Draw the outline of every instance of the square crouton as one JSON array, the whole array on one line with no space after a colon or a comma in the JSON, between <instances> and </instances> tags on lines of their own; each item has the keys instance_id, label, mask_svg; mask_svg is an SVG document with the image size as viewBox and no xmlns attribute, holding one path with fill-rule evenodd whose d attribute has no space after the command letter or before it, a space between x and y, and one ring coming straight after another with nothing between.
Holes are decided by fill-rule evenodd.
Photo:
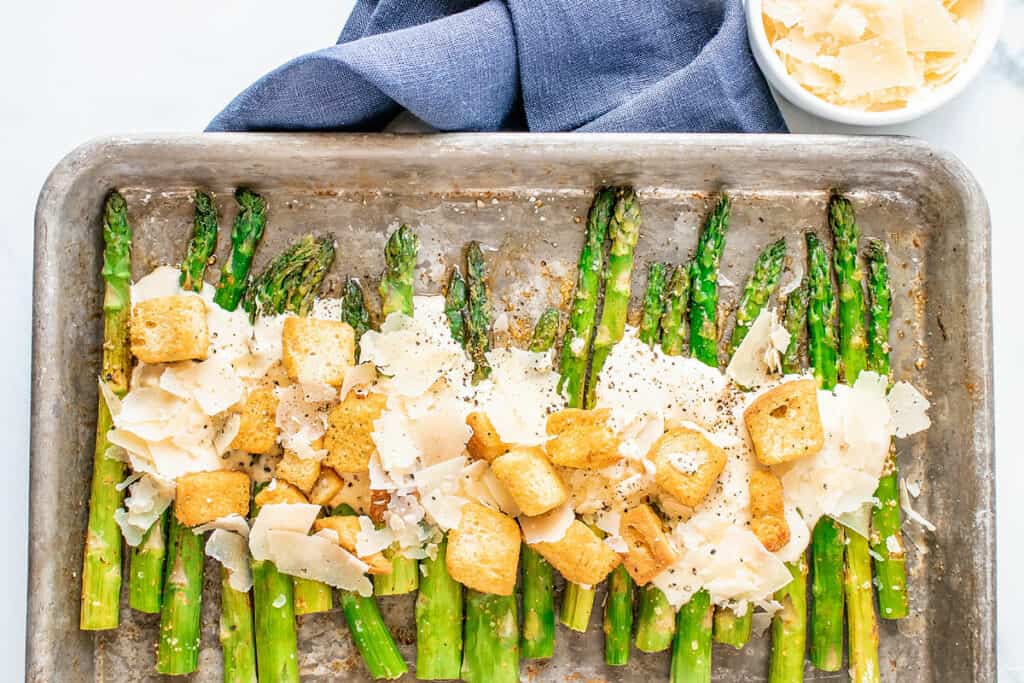
<instances>
[{"instance_id":1,"label":"square crouton","mask_svg":"<svg viewBox=\"0 0 1024 683\"><path fill-rule=\"evenodd\" d=\"M608 409L587 410L575 409L565 409L549 416L546 425L546 432L553 437L546 444L546 450L554 464L565 467L594 470L602 469L618 462L621 456L618 450L619 442L607 424L610 414Z\"/></svg>"},{"instance_id":2,"label":"square crouton","mask_svg":"<svg viewBox=\"0 0 1024 683\"><path fill-rule=\"evenodd\" d=\"M240 411L239 430L229 447L253 454L266 454L274 452L276 448L279 430L276 421L278 400L270 387L259 387L249 393Z\"/></svg>"},{"instance_id":3,"label":"square crouton","mask_svg":"<svg viewBox=\"0 0 1024 683\"><path fill-rule=\"evenodd\" d=\"M198 296L185 295L152 298L138 303L133 308L130 325L131 353L143 363L164 363L188 360L204 360L208 357L209 341L205 302Z\"/></svg>"},{"instance_id":4,"label":"square crouton","mask_svg":"<svg viewBox=\"0 0 1024 683\"><path fill-rule=\"evenodd\" d=\"M270 484L263 488L254 498L254 503L260 507L272 504L303 504L309 502L304 493L291 484L279 479L273 479Z\"/></svg>"},{"instance_id":5,"label":"square crouton","mask_svg":"<svg viewBox=\"0 0 1024 683\"><path fill-rule=\"evenodd\" d=\"M656 576L677 562L677 554L664 531L661 520L649 505L643 504L629 510L621 517L620 534L628 547L628 551L623 560L626 570L638 585L646 585Z\"/></svg>"},{"instance_id":6,"label":"square crouton","mask_svg":"<svg viewBox=\"0 0 1024 683\"><path fill-rule=\"evenodd\" d=\"M176 517L181 524L191 527L207 523L230 514L236 514L246 517L249 511L250 487L250 478L245 472L221 470L185 474L177 479L174 509Z\"/></svg>"},{"instance_id":7,"label":"square crouton","mask_svg":"<svg viewBox=\"0 0 1024 683\"><path fill-rule=\"evenodd\" d=\"M359 556L356 551L358 535L361 529L358 517L351 515L337 515L318 519L314 524L314 531L325 529L333 530L338 536L338 544L343 548L353 554L369 566L368 573L373 575L390 574L392 570L392 563L380 551L368 556Z\"/></svg>"},{"instance_id":8,"label":"square crouton","mask_svg":"<svg viewBox=\"0 0 1024 683\"><path fill-rule=\"evenodd\" d=\"M483 411L475 411L468 414L466 418L466 424L472 429L473 433L468 442L466 447L469 453L473 458L491 461L508 451L510 446L502 441L489 417Z\"/></svg>"},{"instance_id":9,"label":"square crouton","mask_svg":"<svg viewBox=\"0 0 1024 683\"><path fill-rule=\"evenodd\" d=\"M372 438L374 423L380 416L386 406L387 398L384 394L370 393L363 397L351 391L345 399L329 411L328 424L323 444L327 452L323 463L339 473L358 473L368 471L369 461L376 448Z\"/></svg>"},{"instance_id":10,"label":"square crouton","mask_svg":"<svg viewBox=\"0 0 1024 683\"><path fill-rule=\"evenodd\" d=\"M305 494L309 494L318 480L322 466L318 460L310 458L303 458L291 451L286 451L276 467L275 473L276 477L295 486Z\"/></svg>"},{"instance_id":11,"label":"square crouton","mask_svg":"<svg viewBox=\"0 0 1024 683\"><path fill-rule=\"evenodd\" d=\"M529 546L544 557L568 581L589 586L597 586L621 561L620 555L611 549L598 535L582 522L577 519L572 522L563 538L554 542L540 542Z\"/></svg>"},{"instance_id":12,"label":"square crouton","mask_svg":"<svg viewBox=\"0 0 1024 683\"><path fill-rule=\"evenodd\" d=\"M458 526L450 531L446 560L446 565L452 578L469 588L486 593L501 595L512 595L516 583L520 545L520 528L512 518L477 503L471 502L464 505Z\"/></svg>"},{"instance_id":13,"label":"square crouton","mask_svg":"<svg viewBox=\"0 0 1024 683\"><path fill-rule=\"evenodd\" d=\"M531 516L540 515L564 503L568 497L568 492L562 480L541 449L533 447L516 447L496 458L491 464L492 470L497 478L505 487L524 515Z\"/></svg>"},{"instance_id":14,"label":"square crouton","mask_svg":"<svg viewBox=\"0 0 1024 683\"><path fill-rule=\"evenodd\" d=\"M767 550L774 552L784 547L790 538L790 531L785 516L783 492L782 484L778 477L768 471L754 471L751 476L749 484L749 493L751 516L751 530L761 541Z\"/></svg>"},{"instance_id":15,"label":"square crouton","mask_svg":"<svg viewBox=\"0 0 1024 683\"><path fill-rule=\"evenodd\" d=\"M300 317L287 317L284 322L282 336L282 359L284 368L293 380L301 382L321 382L337 387L341 386L347 370L354 365L355 340L352 328L346 322Z\"/></svg>"},{"instance_id":16,"label":"square crouton","mask_svg":"<svg viewBox=\"0 0 1024 683\"><path fill-rule=\"evenodd\" d=\"M698 505L711 490L725 466L727 459L727 454L698 431L686 428L677 428L668 431L656 442L649 457L656 466L655 480L658 485L684 505L691 507Z\"/></svg>"},{"instance_id":17,"label":"square crouton","mask_svg":"<svg viewBox=\"0 0 1024 683\"><path fill-rule=\"evenodd\" d=\"M328 506L341 490L343 485L343 480L334 470L327 467L321 466L319 475L309 494L309 499L312 503L323 506Z\"/></svg>"},{"instance_id":18,"label":"square crouton","mask_svg":"<svg viewBox=\"0 0 1024 683\"><path fill-rule=\"evenodd\" d=\"M824 433L819 412L816 382L806 379L784 383L758 396L744 412L744 421L754 447L756 457L763 464L768 466L816 455L824 447Z\"/></svg>"}]
</instances>

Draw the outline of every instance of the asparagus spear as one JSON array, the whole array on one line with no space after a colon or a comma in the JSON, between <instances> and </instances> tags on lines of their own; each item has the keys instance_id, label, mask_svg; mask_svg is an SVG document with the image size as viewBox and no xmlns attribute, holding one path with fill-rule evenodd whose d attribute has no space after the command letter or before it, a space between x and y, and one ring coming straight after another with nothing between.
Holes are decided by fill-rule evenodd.
<instances>
[{"instance_id":1,"label":"asparagus spear","mask_svg":"<svg viewBox=\"0 0 1024 683\"><path fill-rule=\"evenodd\" d=\"M639 334L640 340L652 347L660 337L660 322L666 306L666 264L662 262L654 262L649 265L647 285L644 297Z\"/></svg>"},{"instance_id":2,"label":"asparagus spear","mask_svg":"<svg viewBox=\"0 0 1024 683\"><path fill-rule=\"evenodd\" d=\"M106 435L112 427L112 419L108 405L101 394L98 401L97 421L87 534L83 561L80 626L84 630L116 629L119 622L119 601L121 585L121 534L113 513L122 505L123 493L115 487L124 479L125 469L122 461L106 456L111 446ZM115 191L107 197L103 218L104 264L101 272L105 289L103 305L104 329L103 357L101 378L119 398L127 394L131 363L129 340L131 257L131 229L127 220L127 206L123 197Z\"/></svg>"},{"instance_id":3,"label":"asparagus spear","mask_svg":"<svg viewBox=\"0 0 1024 683\"><path fill-rule=\"evenodd\" d=\"M221 608L219 628L219 636L223 657L223 679L225 683L256 683L257 674L252 603L249 593L235 590L229 583L230 573L226 568L221 567Z\"/></svg>"},{"instance_id":4,"label":"asparagus spear","mask_svg":"<svg viewBox=\"0 0 1024 683\"><path fill-rule=\"evenodd\" d=\"M293 683L298 683L297 637L295 623L294 585L291 577L278 571L275 565L268 560L252 560L253 584L253 606L258 680ZM253 503L252 515L254 519L259 515L259 507ZM258 493L263 484L254 487L254 493Z\"/></svg>"},{"instance_id":5,"label":"asparagus spear","mask_svg":"<svg viewBox=\"0 0 1024 683\"><path fill-rule=\"evenodd\" d=\"M389 313L398 312L411 316L413 312L413 280L420 242L418 236L404 223L390 235L385 247L385 267L378 289L382 302L382 316L386 317ZM388 575L374 575L374 594L379 595L398 595L410 593L417 589L419 581L419 571L416 561L402 555L393 548L385 552L392 562L392 572Z\"/></svg>"},{"instance_id":6,"label":"asparagus spear","mask_svg":"<svg viewBox=\"0 0 1024 683\"><path fill-rule=\"evenodd\" d=\"M416 674L418 679L427 680L458 679L461 670L462 644L463 591L461 585L449 575L446 565L447 538L443 537L438 544L436 556L421 561L422 577L415 607L417 631L417 653Z\"/></svg>"},{"instance_id":7,"label":"asparagus spear","mask_svg":"<svg viewBox=\"0 0 1024 683\"><path fill-rule=\"evenodd\" d=\"M206 268L216 248L218 227L218 216L216 207L210 195L197 190L194 195L194 214L193 233L188 245L186 255L181 265L181 275L179 281L182 288L197 292L201 291Z\"/></svg>"},{"instance_id":8,"label":"asparagus spear","mask_svg":"<svg viewBox=\"0 0 1024 683\"><path fill-rule=\"evenodd\" d=\"M785 255L785 239L780 239L770 245L761 252L756 260L751 274L746 283L736 314L736 321L728 347L728 356L732 357L746 335L750 327L760 314L778 284ZM740 649L749 641L752 626L753 608L749 605L744 614L739 616L730 608L716 608L714 618L714 639L718 642Z\"/></svg>"},{"instance_id":9,"label":"asparagus spear","mask_svg":"<svg viewBox=\"0 0 1024 683\"><path fill-rule=\"evenodd\" d=\"M604 244L615 199L614 190L604 188L596 194L588 215L583 246L579 258L576 288L567 331L564 337L561 355L559 390L566 393L569 408L582 408L584 404L584 394L590 346L597 316L598 297L604 262Z\"/></svg>"},{"instance_id":10,"label":"asparagus spear","mask_svg":"<svg viewBox=\"0 0 1024 683\"><path fill-rule=\"evenodd\" d=\"M633 620L634 583L624 566L620 564L611 573L608 583L608 591L604 621L605 643L605 663L612 666L623 666L629 663L630 642Z\"/></svg>"},{"instance_id":11,"label":"asparagus spear","mask_svg":"<svg viewBox=\"0 0 1024 683\"><path fill-rule=\"evenodd\" d=\"M446 293L445 308L446 316L449 322L449 326L453 339L461 345L465 346L467 339L467 290L466 283L457 265L452 271Z\"/></svg>"},{"instance_id":12,"label":"asparagus spear","mask_svg":"<svg viewBox=\"0 0 1024 683\"><path fill-rule=\"evenodd\" d=\"M164 567L166 555L166 538L167 512L165 511L153 524L144 536L139 546L131 549L129 575L129 606L140 612L155 614L161 611Z\"/></svg>"},{"instance_id":13,"label":"asparagus spear","mask_svg":"<svg viewBox=\"0 0 1024 683\"><path fill-rule=\"evenodd\" d=\"M669 355L681 355L683 351L683 343L685 338L686 326L685 318L690 296L690 276L693 266L692 262L685 266L677 266L674 270L666 290L666 306L660 322L661 344L663 352Z\"/></svg>"},{"instance_id":14,"label":"asparagus spear","mask_svg":"<svg viewBox=\"0 0 1024 683\"><path fill-rule=\"evenodd\" d=\"M875 494L878 501L872 515L872 548L874 552L880 614L884 619L898 619L906 617L909 612L907 592L906 563L901 532L901 516L898 502L897 465L895 447L891 445L885 469ZM868 335L868 369L886 376L890 373L888 336L891 317L891 296L885 246L880 240L869 240L867 250L869 270L870 316Z\"/></svg>"},{"instance_id":15,"label":"asparagus spear","mask_svg":"<svg viewBox=\"0 0 1024 683\"><path fill-rule=\"evenodd\" d=\"M785 239L779 239L760 252L752 272L745 286L736 314L736 322L729 342L728 351L731 356L736 350L765 305L778 284L786 251Z\"/></svg>"},{"instance_id":16,"label":"asparagus spear","mask_svg":"<svg viewBox=\"0 0 1024 683\"><path fill-rule=\"evenodd\" d=\"M846 198L833 194L829 204L829 221L834 240L834 265L839 290L840 352L843 360L844 378L847 384L853 385L859 374L867 365L867 342L865 328L866 312L862 284L864 277L858 262L858 250L859 230L852 205ZM844 591L847 605L850 671L853 680L866 683L880 680L878 653L878 625L873 602L871 560L868 539L851 529L846 535Z\"/></svg>"},{"instance_id":17,"label":"asparagus spear","mask_svg":"<svg viewBox=\"0 0 1024 683\"><path fill-rule=\"evenodd\" d=\"M723 195L709 216L701 233L691 271L690 310L690 347L692 356L707 365L718 367L718 337L717 318L718 296L718 270L722 255L728 224L730 205L728 197ZM672 681L710 681L712 629L713 623L709 592L702 588L679 610L672 662Z\"/></svg>"},{"instance_id":18,"label":"asparagus spear","mask_svg":"<svg viewBox=\"0 0 1024 683\"><path fill-rule=\"evenodd\" d=\"M816 668L827 671L836 671L841 668L842 658L844 599L843 590L843 557L844 535L842 527L830 518L824 517L816 525L812 533L811 549L812 563L812 595L810 660ZM808 278L808 353L815 376L820 387L831 390L837 382L837 354L834 330L835 304L828 257L824 247L815 234L808 232L806 236L809 269Z\"/></svg>"},{"instance_id":19,"label":"asparagus spear","mask_svg":"<svg viewBox=\"0 0 1024 683\"><path fill-rule=\"evenodd\" d=\"M676 618L675 611L661 590L653 584L647 584L641 588L639 594L635 643L638 650L650 653L663 651L669 648L672 643L675 632L675 624Z\"/></svg>"},{"instance_id":20,"label":"asparagus spear","mask_svg":"<svg viewBox=\"0 0 1024 683\"><path fill-rule=\"evenodd\" d=\"M180 675L192 673L198 668L198 661L200 637L200 610L202 586L203 552L202 537L193 533L172 514L169 520L169 540L170 550L164 584L163 607L161 614L156 669L159 674Z\"/></svg>"},{"instance_id":21,"label":"asparagus spear","mask_svg":"<svg viewBox=\"0 0 1024 683\"><path fill-rule=\"evenodd\" d=\"M342 301L341 319L352 327L356 341L355 356L358 362L360 352L359 341L364 332L370 329L371 321L369 313L366 307L364 295L358 281L350 277L346 279Z\"/></svg>"},{"instance_id":22,"label":"asparagus spear","mask_svg":"<svg viewBox=\"0 0 1024 683\"><path fill-rule=\"evenodd\" d=\"M468 300L467 339L466 347L474 363L473 382L478 382L490 376L491 369L485 354L491 348L489 339L492 317L488 297L486 278L486 266L479 242L474 241L469 244L467 252Z\"/></svg>"},{"instance_id":23,"label":"asparagus spear","mask_svg":"<svg viewBox=\"0 0 1024 683\"><path fill-rule=\"evenodd\" d=\"M214 296L214 302L224 310L231 311L236 309L247 286L247 281L256 248L262 236L266 223L266 204L262 197L248 189L240 188L235 193L235 199L239 206L239 211L234 222L232 233L232 250L227 261L222 269L217 291Z\"/></svg>"},{"instance_id":24,"label":"asparagus spear","mask_svg":"<svg viewBox=\"0 0 1024 683\"><path fill-rule=\"evenodd\" d=\"M553 567L538 553L523 542L521 552L521 589L523 614L522 635L520 645L523 656L529 659L551 658L554 651L555 618L554 609L554 586ZM537 321L529 347L532 352L548 352L553 346L558 329L559 311L552 308L546 310Z\"/></svg>"},{"instance_id":25,"label":"asparagus spear","mask_svg":"<svg viewBox=\"0 0 1024 683\"><path fill-rule=\"evenodd\" d=\"M797 561L786 564L793 578L791 582L775 593L774 599L783 607L772 619L772 645L768 683L792 683L803 679L807 626L807 601L806 596L808 567L805 558L801 557ZM784 374L800 373L800 341L806 328L808 300L808 286L806 278L787 296L783 323L790 336L790 341L782 360Z\"/></svg>"}]
</instances>

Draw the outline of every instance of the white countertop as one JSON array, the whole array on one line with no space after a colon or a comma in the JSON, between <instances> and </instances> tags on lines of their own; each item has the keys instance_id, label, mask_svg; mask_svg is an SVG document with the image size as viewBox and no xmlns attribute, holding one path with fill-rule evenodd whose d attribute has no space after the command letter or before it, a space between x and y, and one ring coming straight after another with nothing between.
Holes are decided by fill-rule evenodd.
<instances>
[{"instance_id":1,"label":"white countertop","mask_svg":"<svg viewBox=\"0 0 1024 683\"><path fill-rule=\"evenodd\" d=\"M182 0L158 6L120 0L96 4L38 0L13 4L0 27L0 63L4 64L0 105L0 199L4 247L0 272L0 299L6 303L9 333L0 337L0 387L0 411L7 426L5 477L12 486L0 500L0 543L11 560L0 565L0 592L9 617L0 621L0 660L7 662L5 680L18 680L23 660L26 559L28 489L32 233L35 199L49 171L66 152L93 136L136 132L199 131L239 90L261 74L297 54L332 44L353 1L306 0L302 3ZM1024 175L1024 0L1012 0L997 57L961 98L921 121L881 131L919 136L958 155L981 181L992 212L998 481L999 605L999 667L1002 680L1024 681L1024 650L1016 641L1024 635L1024 591L1009 582L1024 573L1024 499L1018 482L1024 481L1024 457L1017 455L1008 426L1021 405L1012 398L1011 387L1024 384L1024 331L1018 269L1024 249L1024 227L1019 209ZM795 132L864 132L824 122L784 107L787 120Z\"/></svg>"}]
</instances>

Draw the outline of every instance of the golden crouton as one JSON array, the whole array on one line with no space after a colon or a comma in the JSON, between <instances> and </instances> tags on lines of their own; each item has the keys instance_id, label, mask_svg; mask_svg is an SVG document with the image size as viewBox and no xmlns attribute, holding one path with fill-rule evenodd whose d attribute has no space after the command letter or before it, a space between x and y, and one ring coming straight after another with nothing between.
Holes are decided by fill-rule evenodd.
<instances>
[{"instance_id":1,"label":"golden crouton","mask_svg":"<svg viewBox=\"0 0 1024 683\"><path fill-rule=\"evenodd\" d=\"M328 417L328 426L324 437L323 446L328 451L323 463L339 473L367 472L371 455L377 450L372 438L374 422L379 418L387 403L387 398L384 394L370 393L363 397L351 391L343 401L330 410Z\"/></svg>"},{"instance_id":2,"label":"golden crouton","mask_svg":"<svg viewBox=\"0 0 1024 683\"><path fill-rule=\"evenodd\" d=\"M314 524L314 531L319 531L323 529L329 529L336 532L339 539L338 544L343 548L351 553L356 555L357 537L361 529L358 517L347 514L347 516L333 516L317 519ZM368 573L377 575L382 574L390 574L392 570L392 563L380 551L368 556L356 556L369 566Z\"/></svg>"},{"instance_id":3,"label":"golden crouton","mask_svg":"<svg viewBox=\"0 0 1024 683\"><path fill-rule=\"evenodd\" d=\"M260 507L272 504L303 504L309 502L304 493L291 484L279 479L274 479L254 497L255 504Z\"/></svg>"},{"instance_id":4,"label":"golden crouton","mask_svg":"<svg viewBox=\"0 0 1024 683\"><path fill-rule=\"evenodd\" d=\"M309 498L312 503L323 506L328 506L336 495L341 491L343 484L342 478L332 469L321 466L320 473L309 494Z\"/></svg>"},{"instance_id":5,"label":"golden crouton","mask_svg":"<svg viewBox=\"0 0 1024 683\"><path fill-rule=\"evenodd\" d=\"M310 458L302 458L290 451L286 451L284 455L277 465L275 472L276 477L295 486L308 495L313 488L320 474L321 465L318 460Z\"/></svg>"},{"instance_id":6,"label":"golden crouton","mask_svg":"<svg viewBox=\"0 0 1024 683\"><path fill-rule=\"evenodd\" d=\"M176 517L181 524L191 527L203 524L231 514L238 514L244 517L248 515L250 494L250 478L245 472L221 470L185 474L177 479L174 509Z\"/></svg>"},{"instance_id":7,"label":"golden crouton","mask_svg":"<svg viewBox=\"0 0 1024 683\"><path fill-rule=\"evenodd\" d=\"M656 467L655 482L664 490L686 506L693 507L699 504L711 490L725 466L727 459L727 454L698 431L682 427L667 431L653 446L650 457Z\"/></svg>"},{"instance_id":8,"label":"golden crouton","mask_svg":"<svg viewBox=\"0 0 1024 683\"><path fill-rule=\"evenodd\" d=\"M664 531L659 517L649 505L642 504L626 512L622 517L620 527L620 534L628 547L628 552L623 558L623 562L629 574L638 585L646 585L656 576L677 562L677 554Z\"/></svg>"},{"instance_id":9,"label":"golden crouton","mask_svg":"<svg viewBox=\"0 0 1024 683\"><path fill-rule=\"evenodd\" d=\"M205 302L197 296L177 295L150 299L138 303L133 308L130 325L131 353L143 363L163 363L190 360L204 360L208 357L209 339Z\"/></svg>"},{"instance_id":10,"label":"golden crouton","mask_svg":"<svg viewBox=\"0 0 1024 683\"><path fill-rule=\"evenodd\" d=\"M605 468L619 461L621 456L618 450L618 440L607 424L611 411L607 409L588 410L572 409L565 409L549 416L546 425L546 433L554 437L547 442L546 448L553 464L566 467L595 470Z\"/></svg>"},{"instance_id":11,"label":"golden crouton","mask_svg":"<svg viewBox=\"0 0 1024 683\"><path fill-rule=\"evenodd\" d=\"M468 414L466 418L466 424L472 429L473 433L466 446L469 453L473 458L491 461L508 451L510 446L502 441L489 417L483 411L475 411Z\"/></svg>"},{"instance_id":12,"label":"golden crouton","mask_svg":"<svg viewBox=\"0 0 1024 683\"><path fill-rule=\"evenodd\" d=\"M749 490L751 517L751 530L761 541L767 550L774 552L784 547L790 538L790 531L785 516L782 484L778 477L768 471L754 471L750 479Z\"/></svg>"},{"instance_id":13,"label":"golden crouton","mask_svg":"<svg viewBox=\"0 0 1024 683\"><path fill-rule=\"evenodd\" d=\"M541 448L532 447L515 447L505 454L498 457L491 464L492 470L497 478L505 487L524 515L531 516L541 515L565 502L568 497L568 490Z\"/></svg>"},{"instance_id":14,"label":"golden crouton","mask_svg":"<svg viewBox=\"0 0 1024 683\"><path fill-rule=\"evenodd\" d=\"M231 443L230 448L254 454L267 454L275 451L279 431L276 420L278 401L271 388L261 387L253 390L249 393L240 411L239 431Z\"/></svg>"},{"instance_id":15,"label":"golden crouton","mask_svg":"<svg viewBox=\"0 0 1024 683\"><path fill-rule=\"evenodd\" d=\"M516 583L520 545L520 532L518 524L511 518L501 513L474 502L464 504L458 528L450 530L446 560L446 565L452 578L469 588L486 593L501 595L512 595Z\"/></svg>"},{"instance_id":16,"label":"golden crouton","mask_svg":"<svg viewBox=\"0 0 1024 683\"><path fill-rule=\"evenodd\" d=\"M282 359L284 368L292 379L298 381L318 381L334 386L341 386L348 368L354 366L354 332L348 324L338 321L301 317L287 317L284 322L282 336Z\"/></svg>"},{"instance_id":17,"label":"golden crouton","mask_svg":"<svg viewBox=\"0 0 1024 683\"><path fill-rule=\"evenodd\" d=\"M752 441L757 459L764 465L769 466L817 454L824 447L824 434L819 412L816 382L806 379L784 383L766 392L753 401L744 414L744 421Z\"/></svg>"},{"instance_id":18,"label":"golden crouton","mask_svg":"<svg viewBox=\"0 0 1024 683\"><path fill-rule=\"evenodd\" d=\"M619 554L615 552L585 524L578 519L573 521L563 538L558 541L530 544L530 547L541 555L569 581L590 586L594 586L601 582L621 561Z\"/></svg>"}]
</instances>

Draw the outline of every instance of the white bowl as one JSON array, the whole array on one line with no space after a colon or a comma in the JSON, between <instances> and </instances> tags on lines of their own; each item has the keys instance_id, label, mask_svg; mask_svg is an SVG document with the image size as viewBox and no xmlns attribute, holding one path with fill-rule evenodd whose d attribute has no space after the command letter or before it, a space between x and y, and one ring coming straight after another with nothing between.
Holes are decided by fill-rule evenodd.
<instances>
[{"instance_id":1,"label":"white bowl","mask_svg":"<svg viewBox=\"0 0 1024 683\"><path fill-rule=\"evenodd\" d=\"M903 108L889 111L871 112L842 107L823 100L806 90L787 72L783 63L768 42L762 15L762 0L746 0L746 12L749 40L755 59L770 85L791 103L818 117L845 124L863 126L878 126L904 123L919 118L958 96L976 76L989 58L998 39L1004 7L1004 0L986 0L979 32L974 48L953 79L931 92L924 94Z\"/></svg>"}]
</instances>

